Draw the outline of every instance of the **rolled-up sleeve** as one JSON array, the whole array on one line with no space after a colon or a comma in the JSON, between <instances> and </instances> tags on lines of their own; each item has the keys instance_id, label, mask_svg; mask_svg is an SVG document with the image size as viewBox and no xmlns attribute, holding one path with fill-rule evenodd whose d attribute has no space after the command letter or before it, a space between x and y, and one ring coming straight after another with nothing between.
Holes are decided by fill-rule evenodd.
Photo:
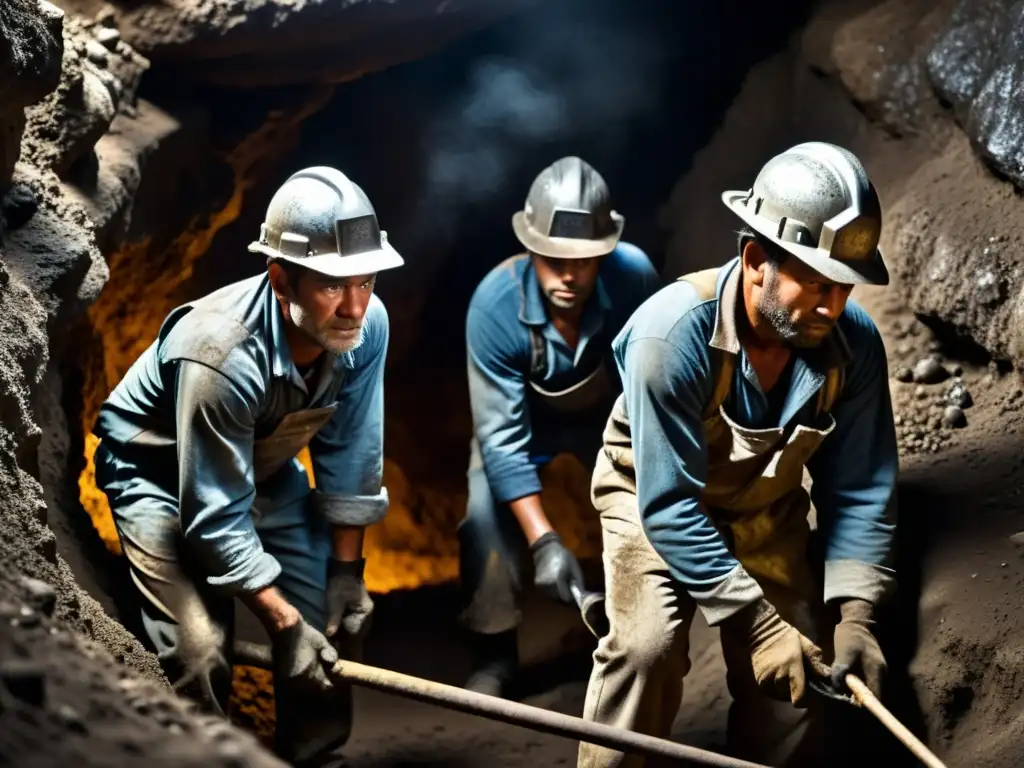
<instances>
[{"instance_id":1,"label":"rolled-up sleeve","mask_svg":"<svg viewBox=\"0 0 1024 768\"><path fill-rule=\"evenodd\" d=\"M337 397L337 408L331 420L310 441L310 452L316 484L313 496L316 509L331 523L352 526L366 526L380 521L387 513L389 502L387 491L383 486L384 396L384 375L389 338L388 316L382 303L375 301L367 315L364 340L354 354L355 367L349 371Z\"/></svg>"},{"instance_id":2,"label":"rolled-up sleeve","mask_svg":"<svg viewBox=\"0 0 1024 768\"><path fill-rule=\"evenodd\" d=\"M281 567L273 557L264 551L252 520L251 509L255 496L252 463L256 406L253 393L244 393L223 374L201 363L181 361L177 371L176 394L179 476L179 500L182 531L186 544L202 565L209 584L227 594L250 593L271 585L280 573Z\"/></svg>"},{"instance_id":3,"label":"rolled-up sleeve","mask_svg":"<svg viewBox=\"0 0 1024 768\"><path fill-rule=\"evenodd\" d=\"M826 546L824 598L827 602L855 597L877 604L895 589L896 578L892 560L897 511L898 453L883 340L872 325L856 329L863 340L854 347L855 360L842 394L832 411L835 427L809 462L808 469L812 479L811 493Z\"/></svg>"},{"instance_id":4,"label":"rolled-up sleeve","mask_svg":"<svg viewBox=\"0 0 1024 768\"><path fill-rule=\"evenodd\" d=\"M730 553L723 538L708 517L700 498L707 477L707 458L702 416L704 405L711 394L711 375L706 343L695 334L682 345L659 338L638 338L629 342L625 352L623 386L632 439L640 518L649 542L666 563L671 574L695 600L712 627L764 595L761 588Z\"/></svg>"},{"instance_id":5,"label":"rolled-up sleeve","mask_svg":"<svg viewBox=\"0 0 1024 768\"><path fill-rule=\"evenodd\" d=\"M504 323L489 313L472 306L467 314L467 362L470 400L476 438L479 444L485 471L495 502L506 503L541 491L541 486L536 468L530 461L529 450L532 432L525 390L521 344L513 335L512 327L521 327L516 316Z\"/></svg>"}]
</instances>

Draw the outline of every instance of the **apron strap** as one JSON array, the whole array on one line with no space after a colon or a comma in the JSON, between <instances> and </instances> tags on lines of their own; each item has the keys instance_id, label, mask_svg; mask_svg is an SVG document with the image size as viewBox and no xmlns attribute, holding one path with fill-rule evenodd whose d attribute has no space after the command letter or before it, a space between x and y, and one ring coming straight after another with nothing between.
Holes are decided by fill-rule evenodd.
<instances>
[{"instance_id":1,"label":"apron strap","mask_svg":"<svg viewBox=\"0 0 1024 768\"><path fill-rule=\"evenodd\" d=\"M530 371L531 375L538 378L543 377L547 367L546 342L540 329L534 326L529 326L528 329L530 338L531 356Z\"/></svg>"},{"instance_id":2,"label":"apron strap","mask_svg":"<svg viewBox=\"0 0 1024 768\"><path fill-rule=\"evenodd\" d=\"M714 383L712 395L704 410L703 417L705 421L717 414L720 407L728 397L735 369L735 356L722 350L709 347ZM689 273L677 278L677 281L686 281L694 287L701 301L708 301L715 298L720 267L716 267Z\"/></svg>"}]
</instances>

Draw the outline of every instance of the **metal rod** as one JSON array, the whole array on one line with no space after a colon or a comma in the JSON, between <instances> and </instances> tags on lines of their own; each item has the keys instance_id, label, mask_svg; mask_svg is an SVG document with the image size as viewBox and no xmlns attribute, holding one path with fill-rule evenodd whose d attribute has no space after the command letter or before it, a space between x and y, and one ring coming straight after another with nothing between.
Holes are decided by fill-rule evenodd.
<instances>
[{"instance_id":1,"label":"metal rod","mask_svg":"<svg viewBox=\"0 0 1024 768\"><path fill-rule=\"evenodd\" d=\"M565 737L631 753L670 758L681 761L685 766L714 766L720 768L769 768L763 765L737 759L663 739L585 720L581 718L495 697L456 687L350 661L340 660L333 667L331 675L350 684L382 691L554 735Z\"/></svg>"},{"instance_id":2,"label":"metal rod","mask_svg":"<svg viewBox=\"0 0 1024 768\"><path fill-rule=\"evenodd\" d=\"M848 674L844 680L854 695L856 702L869 711L928 768L946 768L946 766L877 699L864 682L852 674Z\"/></svg>"}]
</instances>

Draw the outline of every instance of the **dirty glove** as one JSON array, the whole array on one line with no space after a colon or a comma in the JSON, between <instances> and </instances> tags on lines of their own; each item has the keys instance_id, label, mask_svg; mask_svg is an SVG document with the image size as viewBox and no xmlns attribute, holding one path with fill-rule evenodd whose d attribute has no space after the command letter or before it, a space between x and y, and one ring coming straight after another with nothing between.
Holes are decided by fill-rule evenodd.
<instances>
[{"instance_id":1,"label":"dirty glove","mask_svg":"<svg viewBox=\"0 0 1024 768\"><path fill-rule=\"evenodd\" d=\"M370 628L374 604L366 589L363 577L366 560L350 561L340 561L330 557L328 564L326 603L326 635L337 643L347 658L357 660L363 639Z\"/></svg>"},{"instance_id":2,"label":"dirty glove","mask_svg":"<svg viewBox=\"0 0 1024 768\"><path fill-rule=\"evenodd\" d=\"M887 670L887 665L880 646L872 632L875 623L873 615L873 606L870 602L859 599L849 599L840 604L841 621L836 627L834 635L835 660L832 666L832 679L834 687L841 691L848 690L844 679L849 672L859 676L876 696L880 695L882 680Z\"/></svg>"},{"instance_id":3,"label":"dirty glove","mask_svg":"<svg viewBox=\"0 0 1024 768\"><path fill-rule=\"evenodd\" d=\"M830 668L823 662L822 650L791 625L783 620L772 604L763 598L723 621L721 631L731 633L748 646L755 679L759 687L766 695L781 701L790 701L795 707L806 708L807 672L818 675L825 680L830 679Z\"/></svg>"},{"instance_id":4,"label":"dirty glove","mask_svg":"<svg viewBox=\"0 0 1024 768\"><path fill-rule=\"evenodd\" d=\"M549 531L537 539L530 547L534 563L534 581L536 586L552 599L571 605L576 605L572 592L572 585L582 590L584 581L580 567L575 557L563 544L555 531Z\"/></svg>"},{"instance_id":5,"label":"dirty glove","mask_svg":"<svg viewBox=\"0 0 1024 768\"><path fill-rule=\"evenodd\" d=\"M338 653L324 635L300 618L297 623L272 635L273 678L275 686L286 687L295 691L306 692L311 696L333 687L325 671L338 660Z\"/></svg>"}]
</instances>

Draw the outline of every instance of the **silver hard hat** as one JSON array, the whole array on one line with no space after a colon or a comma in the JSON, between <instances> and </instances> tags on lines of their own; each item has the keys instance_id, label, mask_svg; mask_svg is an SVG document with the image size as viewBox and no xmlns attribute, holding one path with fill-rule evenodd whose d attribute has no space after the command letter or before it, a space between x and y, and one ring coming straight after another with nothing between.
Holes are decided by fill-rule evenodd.
<instances>
[{"instance_id":1,"label":"silver hard hat","mask_svg":"<svg viewBox=\"0 0 1024 768\"><path fill-rule=\"evenodd\" d=\"M612 210L609 189L601 175L580 157L570 156L558 160L539 174L531 186L523 209L512 216L512 224L517 238L531 252L555 258L591 258L608 254L616 247L624 228L624 217Z\"/></svg>"},{"instance_id":2,"label":"silver hard hat","mask_svg":"<svg viewBox=\"0 0 1024 768\"><path fill-rule=\"evenodd\" d=\"M319 165L292 174L276 192L270 201L258 240L249 245L247 250L300 265L329 276L338 278L369 274L403 265L404 260L388 242L386 232L380 229L374 208L363 190L339 170Z\"/></svg>"},{"instance_id":3,"label":"silver hard hat","mask_svg":"<svg viewBox=\"0 0 1024 768\"><path fill-rule=\"evenodd\" d=\"M804 262L825 277L838 283L888 285L889 274L878 246L882 223L881 205L876 191L859 159L846 149L823 142L809 142L797 145L772 158L761 170L750 190L723 192L722 201L755 231Z\"/></svg>"}]
</instances>

